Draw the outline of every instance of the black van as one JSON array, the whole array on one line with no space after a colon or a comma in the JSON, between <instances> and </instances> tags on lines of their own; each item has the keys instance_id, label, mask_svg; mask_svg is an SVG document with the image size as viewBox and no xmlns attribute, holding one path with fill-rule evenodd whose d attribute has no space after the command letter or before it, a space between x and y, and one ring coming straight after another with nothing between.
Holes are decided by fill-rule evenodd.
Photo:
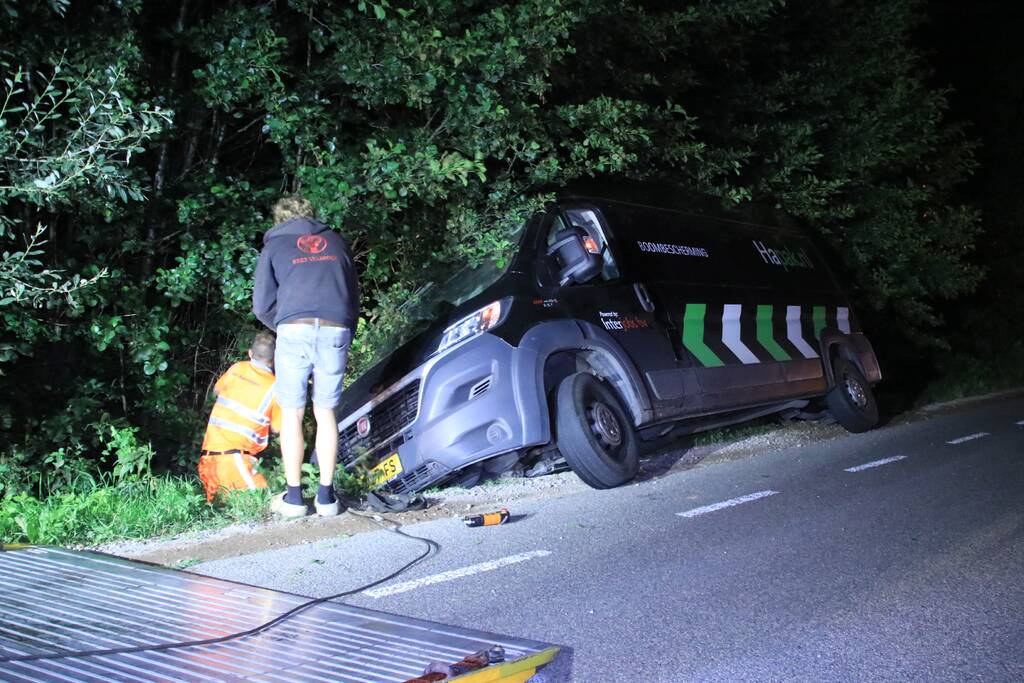
<instances>
[{"instance_id":1,"label":"black van","mask_svg":"<svg viewBox=\"0 0 1024 683\"><path fill-rule=\"evenodd\" d=\"M339 460L345 467L368 466L375 480L393 492L409 492L454 479L470 484L484 468L495 471L565 460L583 481L596 488L615 487L635 477L641 441L675 430L694 431L740 422L824 397L836 420L851 432L869 430L879 419L871 386L882 378L876 358L839 286L805 234L801 231L608 199L567 197L526 223L519 237L518 249L505 268L489 263L457 273L445 283L426 285L405 313L428 318L427 328L360 377L344 392L339 410Z\"/></svg>"}]
</instances>

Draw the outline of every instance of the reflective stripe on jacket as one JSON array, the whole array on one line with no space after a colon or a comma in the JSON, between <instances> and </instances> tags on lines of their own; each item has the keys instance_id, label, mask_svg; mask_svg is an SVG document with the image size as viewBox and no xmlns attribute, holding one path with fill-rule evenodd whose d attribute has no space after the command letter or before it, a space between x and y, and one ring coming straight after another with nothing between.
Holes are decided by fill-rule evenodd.
<instances>
[{"instance_id":1,"label":"reflective stripe on jacket","mask_svg":"<svg viewBox=\"0 0 1024 683\"><path fill-rule=\"evenodd\" d=\"M198 468L199 476L204 485L208 501L212 502L220 490L253 490L267 487L266 479L255 468L257 457L239 453L218 455L205 455L200 458Z\"/></svg>"},{"instance_id":2,"label":"reflective stripe on jacket","mask_svg":"<svg viewBox=\"0 0 1024 683\"><path fill-rule=\"evenodd\" d=\"M251 361L237 362L220 378L215 386L216 400L212 410L202 447L203 451L223 452L236 449L248 454L259 453L267 447L271 428L277 431L280 427L280 409L274 397L274 375L268 367Z\"/></svg>"}]
</instances>

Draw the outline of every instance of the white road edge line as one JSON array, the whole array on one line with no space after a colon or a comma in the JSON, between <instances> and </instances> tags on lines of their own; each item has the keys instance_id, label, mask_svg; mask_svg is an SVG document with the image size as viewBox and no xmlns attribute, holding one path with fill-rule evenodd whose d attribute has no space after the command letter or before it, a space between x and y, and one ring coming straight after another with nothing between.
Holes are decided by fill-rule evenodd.
<instances>
[{"instance_id":1,"label":"white road edge line","mask_svg":"<svg viewBox=\"0 0 1024 683\"><path fill-rule=\"evenodd\" d=\"M693 509L685 512L676 513L678 516L690 518L702 515L722 509L746 503L780 493L777 491L771 490L767 490L749 494L744 496Z\"/></svg>"},{"instance_id":2,"label":"white road edge line","mask_svg":"<svg viewBox=\"0 0 1024 683\"><path fill-rule=\"evenodd\" d=\"M552 551L544 550L536 550L493 560L408 581L363 591L363 595L376 598L384 597L412 590L421 587L453 580L496 569L513 564L550 555Z\"/></svg>"},{"instance_id":3,"label":"white road edge line","mask_svg":"<svg viewBox=\"0 0 1024 683\"><path fill-rule=\"evenodd\" d=\"M856 466L844 469L845 472L854 473L864 470L884 465L904 459L908 456L898 455L866 463Z\"/></svg>"},{"instance_id":4,"label":"white road edge line","mask_svg":"<svg viewBox=\"0 0 1024 683\"><path fill-rule=\"evenodd\" d=\"M979 432L945 442L950 445L956 445L967 442L973 440L985 437L991 435L986 432Z\"/></svg>"}]
</instances>

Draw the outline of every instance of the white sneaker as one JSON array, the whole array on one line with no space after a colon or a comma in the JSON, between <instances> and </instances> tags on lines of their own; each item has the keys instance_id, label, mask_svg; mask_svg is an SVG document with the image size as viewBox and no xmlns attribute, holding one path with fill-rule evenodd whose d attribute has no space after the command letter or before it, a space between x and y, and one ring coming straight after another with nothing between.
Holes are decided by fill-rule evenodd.
<instances>
[{"instance_id":1,"label":"white sneaker","mask_svg":"<svg viewBox=\"0 0 1024 683\"><path fill-rule=\"evenodd\" d=\"M299 518L307 516L309 513L308 507L304 504L300 505L287 502L283 499L287 493L283 492L274 496L271 500L270 507L271 511L285 518Z\"/></svg>"},{"instance_id":2,"label":"white sneaker","mask_svg":"<svg viewBox=\"0 0 1024 683\"><path fill-rule=\"evenodd\" d=\"M340 512L340 505L337 499L333 503L321 504L318 500L315 500L315 508L318 515L322 517L326 517L337 516Z\"/></svg>"}]
</instances>

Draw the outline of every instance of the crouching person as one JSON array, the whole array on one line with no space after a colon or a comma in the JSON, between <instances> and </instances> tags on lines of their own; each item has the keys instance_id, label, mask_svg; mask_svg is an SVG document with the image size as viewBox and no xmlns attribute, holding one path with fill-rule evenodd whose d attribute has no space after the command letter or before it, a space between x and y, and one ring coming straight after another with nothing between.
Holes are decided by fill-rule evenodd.
<instances>
[{"instance_id":1,"label":"crouching person","mask_svg":"<svg viewBox=\"0 0 1024 683\"><path fill-rule=\"evenodd\" d=\"M217 397L211 413L202 447L198 470L206 491L208 501L212 501L220 490L245 490L266 489L266 479L256 471L257 455L267 448L271 429L276 433L280 431L281 413L274 395L275 376L273 371L275 348L275 338L270 332L260 331L255 336L248 354L250 360L235 363L217 381L214 390Z\"/></svg>"}]
</instances>

